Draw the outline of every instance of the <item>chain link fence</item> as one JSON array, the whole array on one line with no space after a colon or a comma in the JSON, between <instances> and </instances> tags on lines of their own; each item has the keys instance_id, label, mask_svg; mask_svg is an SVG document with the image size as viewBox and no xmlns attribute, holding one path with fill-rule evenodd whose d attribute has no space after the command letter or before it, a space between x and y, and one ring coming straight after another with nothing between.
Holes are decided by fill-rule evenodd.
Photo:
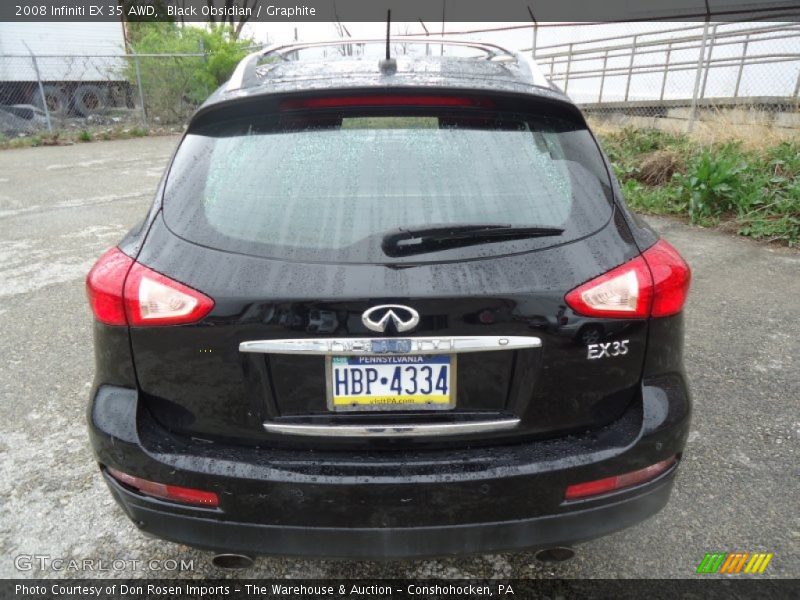
<instances>
[{"instance_id":1,"label":"chain link fence","mask_svg":"<svg viewBox=\"0 0 800 600\"><path fill-rule=\"evenodd\" d=\"M6 138L44 133L55 133L68 131L89 132L106 129L144 130L155 127L181 127L188 117L214 89L201 74L207 57L204 53L162 55L144 54L75 56L51 55L0 55L0 134Z\"/></svg>"},{"instance_id":2,"label":"chain link fence","mask_svg":"<svg viewBox=\"0 0 800 600\"><path fill-rule=\"evenodd\" d=\"M692 24L647 23L578 25L548 24L499 27L448 32L443 35L502 44L533 54L551 80L565 90L595 122L635 127L653 127L686 131L708 121L722 122L734 128L767 127L789 131L800 130L800 23L751 22ZM161 55L146 54L67 56L25 54L0 56L0 135L5 137L74 130L81 132L101 128L129 128L180 127L195 108L214 90L202 73L208 55L201 53Z\"/></svg>"}]
</instances>

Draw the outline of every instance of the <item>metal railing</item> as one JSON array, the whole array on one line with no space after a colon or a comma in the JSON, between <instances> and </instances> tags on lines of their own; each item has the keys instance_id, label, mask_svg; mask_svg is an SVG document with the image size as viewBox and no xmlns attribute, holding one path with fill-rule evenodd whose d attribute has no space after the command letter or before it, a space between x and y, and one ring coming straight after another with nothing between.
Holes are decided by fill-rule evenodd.
<instances>
[{"instance_id":1,"label":"metal railing","mask_svg":"<svg viewBox=\"0 0 800 600\"><path fill-rule=\"evenodd\" d=\"M720 32L719 28L728 24L717 24L711 25L711 32L705 41L702 33L675 37L662 37L652 40L641 40L656 33L633 34L631 42L598 48L579 48L578 45L595 44L597 40L566 44L567 50L545 51L565 45L559 44L538 48L535 58L543 65L551 80L562 83L567 92L570 80L599 77L601 81L597 101L602 102L602 83L608 75L623 74L627 77L625 101L627 100L632 78L635 74L659 72L665 75L670 71L703 69L704 75L700 98L704 95L709 69L719 66L736 66L738 70L733 97L738 96L742 75L746 66L761 64L773 64L783 62L800 62L800 25L774 25ZM749 54L748 49L754 44L775 40L789 40L796 44L797 51L791 52ZM700 59L676 61L670 60L675 52L702 49ZM741 46L741 54L714 58L714 50L726 46ZM666 56L663 62L636 63L636 58L649 55ZM595 62L602 59L602 66L574 70L574 64L584 62ZM627 66L608 67L608 60L623 57L628 60ZM696 29L696 25L687 28L667 30L658 34ZM603 41L621 39L625 36L618 36L614 38L603 38ZM658 98L664 100L664 85ZM800 82L800 70L798 70L797 82Z\"/></svg>"},{"instance_id":2,"label":"metal railing","mask_svg":"<svg viewBox=\"0 0 800 600\"><path fill-rule=\"evenodd\" d=\"M782 112L797 107L800 90L800 25L795 23L705 23L668 28L657 31L598 37L581 41L567 41L523 49L533 54L550 79L586 108L596 113L625 104L630 108L639 108L639 115L648 106L663 113L665 108L683 106L690 108L686 126L690 131L698 116L698 106L722 108L756 106L762 111Z\"/></svg>"}]
</instances>

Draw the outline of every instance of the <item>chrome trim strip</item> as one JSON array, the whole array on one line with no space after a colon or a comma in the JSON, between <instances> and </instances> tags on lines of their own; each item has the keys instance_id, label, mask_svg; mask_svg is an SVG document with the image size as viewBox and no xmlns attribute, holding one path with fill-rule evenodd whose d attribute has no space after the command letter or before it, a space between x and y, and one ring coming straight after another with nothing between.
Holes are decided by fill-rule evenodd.
<instances>
[{"instance_id":1,"label":"chrome trim strip","mask_svg":"<svg viewBox=\"0 0 800 600\"><path fill-rule=\"evenodd\" d=\"M328 425L283 424L266 421L263 425L266 432L302 436L337 437L409 437L472 434L513 429L519 425L521 419L515 418L455 423L425 424Z\"/></svg>"},{"instance_id":2,"label":"chrome trim strip","mask_svg":"<svg viewBox=\"0 0 800 600\"><path fill-rule=\"evenodd\" d=\"M332 356L386 355L435 354L514 350L541 347L541 339L533 336L445 336L439 337L346 338L309 338L243 341L239 346L239 352ZM409 350L402 352L381 352L372 349L372 342L392 341L401 340L410 342Z\"/></svg>"}]
</instances>

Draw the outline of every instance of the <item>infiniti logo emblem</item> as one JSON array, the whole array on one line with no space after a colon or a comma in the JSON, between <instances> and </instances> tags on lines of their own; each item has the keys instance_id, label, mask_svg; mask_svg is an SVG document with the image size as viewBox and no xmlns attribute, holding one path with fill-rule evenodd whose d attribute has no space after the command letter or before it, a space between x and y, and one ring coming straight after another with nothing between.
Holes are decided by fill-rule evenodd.
<instances>
[{"instance_id":1,"label":"infiniti logo emblem","mask_svg":"<svg viewBox=\"0 0 800 600\"><path fill-rule=\"evenodd\" d=\"M369 309L362 314L362 322L369 330L377 332L385 332L390 321L394 323L395 328L398 333L409 331L418 325L420 318L418 312L408 306L388 304L375 306Z\"/></svg>"}]
</instances>

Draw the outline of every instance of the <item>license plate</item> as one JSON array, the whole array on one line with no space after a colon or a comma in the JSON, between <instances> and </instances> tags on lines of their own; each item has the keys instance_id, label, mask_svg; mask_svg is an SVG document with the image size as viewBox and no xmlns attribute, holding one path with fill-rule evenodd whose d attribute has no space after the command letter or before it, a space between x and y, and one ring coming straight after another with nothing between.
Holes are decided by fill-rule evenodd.
<instances>
[{"instance_id":1,"label":"license plate","mask_svg":"<svg viewBox=\"0 0 800 600\"><path fill-rule=\"evenodd\" d=\"M328 409L335 411L378 410L439 410L453 408L455 404L455 358L450 355L428 355L374 356L331 356L327 362Z\"/></svg>"}]
</instances>

